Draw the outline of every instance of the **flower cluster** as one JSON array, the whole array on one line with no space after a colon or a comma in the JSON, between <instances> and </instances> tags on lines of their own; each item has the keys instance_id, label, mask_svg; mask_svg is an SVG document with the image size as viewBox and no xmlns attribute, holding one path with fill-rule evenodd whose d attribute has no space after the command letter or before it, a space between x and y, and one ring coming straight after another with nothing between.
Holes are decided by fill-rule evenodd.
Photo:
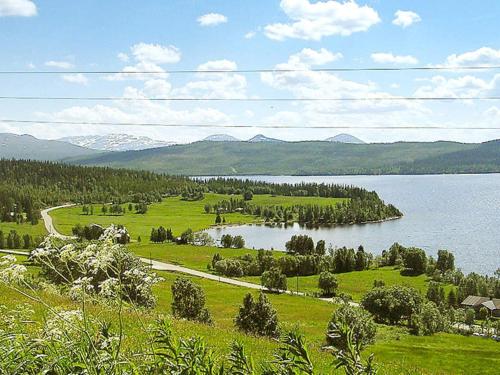
<instances>
[{"instance_id":1,"label":"flower cluster","mask_svg":"<svg viewBox=\"0 0 500 375\"><path fill-rule=\"evenodd\" d=\"M27 269L24 265L17 264L17 258L11 255L7 255L0 258L0 281L9 284L21 284L24 280Z\"/></svg>"},{"instance_id":2,"label":"flower cluster","mask_svg":"<svg viewBox=\"0 0 500 375\"><path fill-rule=\"evenodd\" d=\"M135 256L119 243L119 239L127 234L125 229L113 225L106 229L99 240L87 243L62 241L49 236L39 249L34 250L31 254L31 260L41 267L43 273L47 279L56 284L67 286L71 298L79 300L86 296L101 297L111 301L122 300L151 308L156 303L151 288L162 279L153 273Z\"/></svg>"}]
</instances>

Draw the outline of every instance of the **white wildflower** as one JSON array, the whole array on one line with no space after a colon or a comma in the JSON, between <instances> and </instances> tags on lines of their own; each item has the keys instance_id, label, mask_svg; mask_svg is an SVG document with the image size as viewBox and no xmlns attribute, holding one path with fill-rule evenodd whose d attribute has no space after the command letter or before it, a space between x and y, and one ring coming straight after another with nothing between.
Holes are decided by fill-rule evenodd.
<instances>
[{"instance_id":1,"label":"white wildflower","mask_svg":"<svg viewBox=\"0 0 500 375\"><path fill-rule=\"evenodd\" d=\"M83 316L80 310L70 310L68 311L62 311L55 313L47 320L45 324L44 329L45 336L51 339L56 339L60 340L65 338L70 339L79 332L83 320Z\"/></svg>"},{"instance_id":2,"label":"white wildflower","mask_svg":"<svg viewBox=\"0 0 500 375\"><path fill-rule=\"evenodd\" d=\"M100 291L99 292L100 295L105 298L112 299L118 297L120 293L120 289L119 280L115 278L109 278L102 282L99 286Z\"/></svg>"},{"instance_id":3,"label":"white wildflower","mask_svg":"<svg viewBox=\"0 0 500 375\"><path fill-rule=\"evenodd\" d=\"M12 264L8 267L0 270L0 280L8 284L13 284L15 283L20 284L24 280L24 276L27 271L27 269L25 266L17 264Z\"/></svg>"},{"instance_id":4,"label":"white wildflower","mask_svg":"<svg viewBox=\"0 0 500 375\"><path fill-rule=\"evenodd\" d=\"M12 264L17 262L17 258L15 256L8 254L10 255L6 255L0 258L0 266L8 266Z\"/></svg>"}]
</instances>

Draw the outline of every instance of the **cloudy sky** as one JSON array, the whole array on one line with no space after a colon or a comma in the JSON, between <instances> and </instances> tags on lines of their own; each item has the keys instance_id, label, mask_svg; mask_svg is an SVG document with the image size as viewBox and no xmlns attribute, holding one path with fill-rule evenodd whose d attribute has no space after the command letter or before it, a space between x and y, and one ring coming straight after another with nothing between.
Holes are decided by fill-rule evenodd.
<instances>
[{"instance_id":1,"label":"cloudy sky","mask_svg":"<svg viewBox=\"0 0 500 375\"><path fill-rule=\"evenodd\" d=\"M467 97L500 96L500 69L464 70L324 72L321 68L359 68L500 66L500 34L498 30L500 3L496 0L469 1L461 0L420 1L364 0L353 1L273 0L260 1L236 0L171 0L167 1L89 0L82 1L52 0L0 0L0 71L52 71L58 74L0 74L0 96L96 97L139 98L143 100L86 101L78 100L0 100L0 119L54 121L123 123L200 124L232 127L175 127L45 124L0 123L0 132L28 133L45 139L73 135L126 133L179 142L193 141L214 133L225 133L246 139L258 133L289 140L320 139L346 132L371 142L406 140L449 140L476 142L500 137L500 130L408 129L365 129L372 126L500 128L500 101L459 100L451 102L387 100L383 101L195 101L169 102L148 100L152 98L217 98L250 99L273 98L328 98ZM236 72L255 69L297 70L292 72ZM221 74L202 72L208 70L237 71ZM76 73L102 70L111 74ZM179 74L178 70L203 71ZM150 70L157 74L139 74ZM331 129L335 126L353 128Z\"/></svg>"}]
</instances>

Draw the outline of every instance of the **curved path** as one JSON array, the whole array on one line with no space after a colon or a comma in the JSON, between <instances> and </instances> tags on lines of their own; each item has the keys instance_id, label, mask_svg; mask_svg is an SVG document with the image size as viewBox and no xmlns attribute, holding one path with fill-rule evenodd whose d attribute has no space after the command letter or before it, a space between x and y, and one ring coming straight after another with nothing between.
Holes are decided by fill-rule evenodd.
<instances>
[{"instance_id":1,"label":"curved path","mask_svg":"<svg viewBox=\"0 0 500 375\"><path fill-rule=\"evenodd\" d=\"M176 272L190 275L224 283L236 286L258 290L267 290L267 288L257 284L224 277L184 267L172 264L144 258L140 258L142 262L146 263L153 269L159 271ZM41 212L44 223L46 228L49 233L63 239L70 239L72 237L61 234L55 228L53 224L52 219L48 213L59 208L71 207L76 204L67 204L46 209ZM294 292L289 290L281 292L293 295L305 296L305 293L301 292ZM333 299L327 298L317 298L320 300L331 303ZM21 254L23 252L16 252L5 250L3 252L17 253L19 255L26 255L29 253ZM354 302L349 303L358 307L358 304Z\"/></svg>"}]
</instances>

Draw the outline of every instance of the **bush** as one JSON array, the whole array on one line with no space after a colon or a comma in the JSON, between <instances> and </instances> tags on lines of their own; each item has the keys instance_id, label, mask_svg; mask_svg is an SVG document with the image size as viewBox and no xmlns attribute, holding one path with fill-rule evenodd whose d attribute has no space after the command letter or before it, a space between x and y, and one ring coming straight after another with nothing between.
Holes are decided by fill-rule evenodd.
<instances>
[{"instance_id":1,"label":"bush","mask_svg":"<svg viewBox=\"0 0 500 375\"><path fill-rule=\"evenodd\" d=\"M257 301L254 301L252 294L248 293L243 300L243 305L239 307L239 312L235 319L235 324L238 329L246 333L249 333L261 336L273 337L274 338L279 336L278 320L277 313L265 295L261 292Z\"/></svg>"},{"instance_id":2,"label":"bush","mask_svg":"<svg viewBox=\"0 0 500 375\"><path fill-rule=\"evenodd\" d=\"M245 241L242 236L238 235L234 237L233 236L232 247L238 249L244 248L245 244Z\"/></svg>"},{"instance_id":3,"label":"bush","mask_svg":"<svg viewBox=\"0 0 500 375\"><path fill-rule=\"evenodd\" d=\"M241 263L236 259L222 259L224 260L217 261L214 266L215 271L218 273L228 277L240 277L244 275L243 269Z\"/></svg>"},{"instance_id":4,"label":"bush","mask_svg":"<svg viewBox=\"0 0 500 375\"><path fill-rule=\"evenodd\" d=\"M205 296L202 288L189 280L184 278L177 278L172 285L172 314L176 317L208 324L212 324L212 318L208 310L205 306Z\"/></svg>"},{"instance_id":5,"label":"bush","mask_svg":"<svg viewBox=\"0 0 500 375\"><path fill-rule=\"evenodd\" d=\"M232 236L228 234L223 234L221 238L221 245L225 248L231 248L233 244L233 238Z\"/></svg>"},{"instance_id":6,"label":"bush","mask_svg":"<svg viewBox=\"0 0 500 375\"><path fill-rule=\"evenodd\" d=\"M403 259L403 263L405 268L402 272L402 274L406 274L417 275L423 274L426 270L427 266L427 256L424 250L416 248L408 248L405 254Z\"/></svg>"},{"instance_id":7,"label":"bush","mask_svg":"<svg viewBox=\"0 0 500 375\"><path fill-rule=\"evenodd\" d=\"M345 303L333 313L332 317L328 325L327 338L327 343L339 349L344 350L347 348L347 338L341 335L333 335L332 333L338 330L344 325L350 326L355 340L361 343L361 347L374 343L376 332L376 326L370 314L361 308L355 307Z\"/></svg>"},{"instance_id":8,"label":"bush","mask_svg":"<svg viewBox=\"0 0 500 375\"><path fill-rule=\"evenodd\" d=\"M382 323L397 324L404 320L410 323L413 315L419 312L421 308L423 300L419 292L415 289L410 287L398 285L387 287L381 287L375 288L366 293L361 302L362 306L367 310L374 315L375 320Z\"/></svg>"},{"instance_id":9,"label":"bush","mask_svg":"<svg viewBox=\"0 0 500 375\"><path fill-rule=\"evenodd\" d=\"M206 232L198 232L194 234L193 239L193 244L199 246L213 246L215 243L214 239Z\"/></svg>"},{"instance_id":10,"label":"bush","mask_svg":"<svg viewBox=\"0 0 500 375\"><path fill-rule=\"evenodd\" d=\"M186 244L193 243L194 241L194 236L193 232L191 228L189 228L183 232L177 242L179 244Z\"/></svg>"},{"instance_id":11,"label":"bush","mask_svg":"<svg viewBox=\"0 0 500 375\"><path fill-rule=\"evenodd\" d=\"M271 291L279 292L287 290L287 280L286 275L282 274L279 268L271 268L271 269L262 273L261 280L261 284L266 288Z\"/></svg>"},{"instance_id":12,"label":"bush","mask_svg":"<svg viewBox=\"0 0 500 375\"><path fill-rule=\"evenodd\" d=\"M336 290L338 286L338 282L334 274L331 273L327 271L325 271L320 273L318 281L318 287L323 291L323 295L326 296L331 296L335 295Z\"/></svg>"},{"instance_id":13,"label":"bush","mask_svg":"<svg viewBox=\"0 0 500 375\"><path fill-rule=\"evenodd\" d=\"M449 325L445 316L443 316L439 310L434 302L426 302L422 307L421 311L413 317L412 326L412 333L419 335L429 336L435 333L440 332L447 330Z\"/></svg>"}]
</instances>

